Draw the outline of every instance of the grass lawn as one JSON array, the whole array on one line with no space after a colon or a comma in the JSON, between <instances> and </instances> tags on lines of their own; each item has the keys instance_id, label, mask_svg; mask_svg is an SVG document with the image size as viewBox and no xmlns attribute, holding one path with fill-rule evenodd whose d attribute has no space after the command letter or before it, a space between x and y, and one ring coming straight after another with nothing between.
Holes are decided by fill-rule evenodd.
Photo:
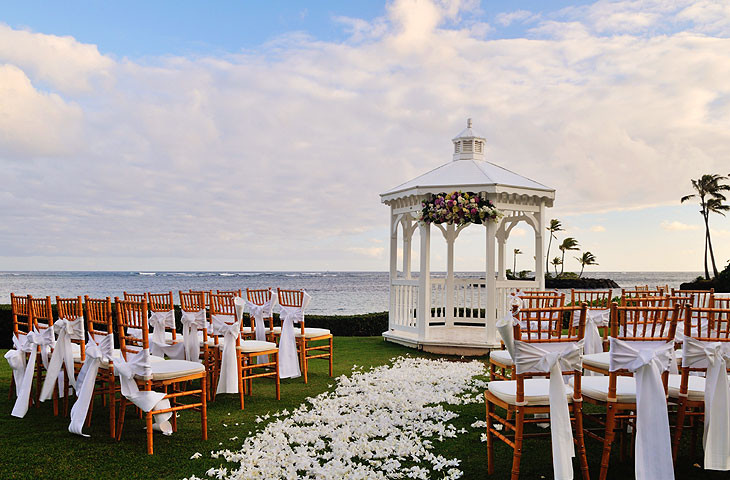
<instances>
[{"instance_id":1,"label":"grass lawn","mask_svg":"<svg viewBox=\"0 0 730 480\"><path fill-rule=\"evenodd\" d=\"M326 361L315 361L310 364L309 384L305 385L301 378L282 380L281 401L276 401L272 382L265 380L254 383L254 397L246 397L246 410L238 410L238 395L222 395L208 405L208 442L200 440L200 425L198 412L182 412L178 422L179 431L170 437L155 434L155 455L147 456L143 422L129 409L121 443L108 438L108 413L100 403L95 408L91 428L85 431L93 437L85 438L67 433L68 418L53 417L51 401L47 402L37 409L32 407L24 419L11 418L12 403L8 399L11 371L4 359L0 364L0 423L0 478L182 478L194 474L203 478L209 468L221 465L222 460L210 458L209 451L240 448L241 439L265 425L254 423L257 416L285 409L291 410L309 398L329 389L335 382L327 374ZM470 427L475 420L484 420L485 412L483 403L446 407L460 414L453 422L457 429L464 428L469 432L439 443L435 441L435 451L448 458L459 458L466 479L486 478L486 444L480 441L482 430ZM429 356L400 346L384 342L380 337L336 337L335 342L335 376L349 373L353 365L369 367L387 364L393 357L404 354ZM520 478L553 478L549 438L526 441ZM681 454L676 478L728 478L727 472L707 472L692 465L700 459L689 460L686 447ZM511 467L512 450L499 441L496 445L496 466L494 478L508 478ZM633 460L619 461L618 448L614 448L609 477L618 479L633 478ZM597 477L601 445L588 439L589 466L593 477ZM189 458L196 452L203 453L202 458L193 461ZM576 465L576 479L580 475Z\"/></svg>"}]
</instances>

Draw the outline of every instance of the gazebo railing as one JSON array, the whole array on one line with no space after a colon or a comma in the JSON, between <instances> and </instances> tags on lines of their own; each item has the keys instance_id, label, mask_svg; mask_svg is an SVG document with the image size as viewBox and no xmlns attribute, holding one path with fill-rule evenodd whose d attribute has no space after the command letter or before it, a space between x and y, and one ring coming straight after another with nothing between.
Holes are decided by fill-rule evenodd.
<instances>
[{"instance_id":1,"label":"gazebo railing","mask_svg":"<svg viewBox=\"0 0 730 480\"><path fill-rule=\"evenodd\" d=\"M517 291L528 291L538 289L541 287L537 280L505 280L499 281L498 279L496 286L497 317L498 319L504 316L508 310L508 295Z\"/></svg>"},{"instance_id":2,"label":"gazebo railing","mask_svg":"<svg viewBox=\"0 0 730 480\"><path fill-rule=\"evenodd\" d=\"M485 325L487 297L486 292L486 281L478 278L454 278L453 295L451 304L448 303L447 279L443 278L431 278L431 320L429 324L434 326L452 322L457 326L464 324L471 326Z\"/></svg>"},{"instance_id":3,"label":"gazebo railing","mask_svg":"<svg viewBox=\"0 0 730 480\"><path fill-rule=\"evenodd\" d=\"M390 298L391 302L389 313L389 318L389 329L404 331L417 332L417 325L416 310L418 302L419 281L416 279L397 279L392 281Z\"/></svg>"}]
</instances>

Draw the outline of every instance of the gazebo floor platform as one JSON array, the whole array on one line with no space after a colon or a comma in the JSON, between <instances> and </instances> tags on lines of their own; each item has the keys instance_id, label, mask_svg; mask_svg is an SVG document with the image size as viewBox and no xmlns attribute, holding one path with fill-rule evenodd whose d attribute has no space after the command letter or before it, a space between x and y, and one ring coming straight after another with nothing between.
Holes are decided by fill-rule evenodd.
<instances>
[{"instance_id":1,"label":"gazebo floor platform","mask_svg":"<svg viewBox=\"0 0 730 480\"><path fill-rule=\"evenodd\" d=\"M437 354L463 356L479 356L486 355L489 351L501 348L499 343L489 343L485 341L479 341L480 334L475 332L472 328L464 327L452 329L438 328L432 327L428 338L419 340L417 333L390 330L382 334L384 340L426 352Z\"/></svg>"}]
</instances>

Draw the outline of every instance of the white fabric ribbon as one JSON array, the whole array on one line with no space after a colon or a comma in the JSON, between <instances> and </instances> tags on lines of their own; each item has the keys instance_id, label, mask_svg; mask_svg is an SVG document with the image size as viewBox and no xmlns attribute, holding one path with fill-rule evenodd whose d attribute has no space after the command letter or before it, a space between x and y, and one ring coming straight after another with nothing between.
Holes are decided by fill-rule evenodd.
<instances>
[{"instance_id":1,"label":"white fabric ribbon","mask_svg":"<svg viewBox=\"0 0 730 480\"><path fill-rule=\"evenodd\" d=\"M135 354L128 354L127 359L121 358L116 359L115 370L120 375L121 393L136 406L145 412L153 410L170 408L170 401L164 398L166 393L151 391L140 391L134 376L150 379L152 374L149 349L144 349ZM153 429L160 431L166 435L172 435L172 426L169 420L172 416L172 412L154 415Z\"/></svg>"},{"instance_id":2,"label":"white fabric ribbon","mask_svg":"<svg viewBox=\"0 0 730 480\"><path fill-rule=\"evenodd\" d=\"M587 309L586 314L585 336L584 337L585 341L584 354L591 354L603 352L603 339L600 333L599 328L608 326L610 318L610 309ZM573 326L576 327L579 325L581 310L575 310L573 313Z\"/></svg>"},{"instance_id":3,"label":"white fabric ribbon","mask_svg":"<svg viewBox=\"0 0 730 480\"><path fill-rule=\"evenodd\" d=\"M193 312L183 311L181 321L183 329L183 342L186 360L200 363L200 340L198 334L198 329L206 328L206 313L205 309Z\"/></svg>"},{"instance_id":4,"label":"white fabric ribbon","mask_svg":"<svg viewBox=\"0 0 730 480\"><path fill-rule=\"evenodd\" d=\"M147 323L152 330L150 341L162 344L166 344L165 334L166 328L175 328L175 321L174 310L159 312L152 312Z\"/></svg>"},{"instance_id":5,"label":"white fabric ribbon","mask_svg":"<svg viewBox=\"0 0 730 480\"><path fill-rule=\"evenodd\" d=\"M40 332L36 329L25 335L25 342L22 346L23 352L29 352L30 354L24 369L19 389L16 388L17 397L11 415L19 418L23 418L27 412L28 408L31 388L36 365L37 353L39 346L42 355L44 367L48 365L47 354L48 350L55 342L53 328L47 328Z\"/></svg>"},{"instance_id":6,"label":"white fabric ribbon","mask_svg":"<svg viewBox=\"0 0 730 480\"><path fill-rule=\"evenodd\" d=\"M703 342L690 337L685 337L683 348L683 365L687 367L707 368L704 397L705 406L703 443L705 452L704 463L704 469L725 471L730 470L730 386L727 374L727 368L730 361L730 342Z\"/></svg>"},{"instance_id":7,"label":"white fabric ribbon","mask_svg":"<svg viewBox=\"0 0 730 480\"><path fill-rule=\"evenodd\" d=\"M114 346L114 339L113 335L103 335L98 345L90 334L85 349L86 358L78 376L76 392L78 397L71 410L70 414L71 420L68 428L69 432L83 436L88 437L82 430L87 416L89 407L93 397L93 392L99 367L104 360L111 365Z\"/></svg>"},{"instance_id":8,"label":"white fabric ribbon","mask_svg":"<svg viewBox=\"0 0 730 480\"><path fill-rule=\"evenodd\" d=\"M304 291L303 298L302 307L288 307L280 305L280 315L282 326L279 347L279 358L280 378L292 378L299 377L301 374L297 352L296 341L293 324L303 322L304 320L304 311L311 300L311 296Z\"/></svg>"},{"instance_id":9,"label":"white fabric ribbon","mask_svg":"<svg viewBox=\"0 0 730 480\"><path fill-rule=\"evenodd\" d=\"M508 312L496 322L496 328L500 335L507 351L509 352L510 356L514 359L515 352L514 343L514 332L513 328L517 321L514 318L511 313Z\"/></svg>"},{"instance_id":10,"label":"white fabric ribbon","mask_svg":"<svg viewBox=\"0 0 730 480\"><path fill-rule=\"evenodd\" d=\"M562 371L580 370L581 366L581 355L585 341L565 343L539 344L524 342L519 340L514 342L515 354L515 369L518 374L525 372L550 372L549 387L550 424L554 476L555 480L573 479L572 459L575 455L570 416Z\"/></svg>"},{"instance_id":11,"label":"white fabric ribbon","mask_svg":"<svg viewBox=\"0 0 730 480\"><path fill-rule=\"evenodd\" d=\"M254 318L255 324L255 337L257 341L267 341L264 318L270 318L273 314L273 307L276 302L276 298L273 294L262 306L246 300L246 305L249 310L249 314ZM268 363L268 355L258 356L258 363Z\"/></svg>"},{"instance_id":12,"label":"white fabric ribbon","mask_svg":"<svg viewBox=\"0 0 730 480\"><path fill-rule=\"evenodd\" d=\"M14 348L8 351L4 356L9 364L13 372L16 394L16 396L19 396L23 380L24 373L26 369L26 353L31 352L32 346L28 342L28 336L24 334L16 336L14 333L12 337Z\"/></svg>"},{"instance_id":13,"label":"white fabric ribbon","mask_svg":"<svg viewBox=\"0 0 730 480\"><path fill-rule=\"evenodd\" d=\"M674 342L665 343L624 341L610 336L610 371L626 369L634 373L636 381L637 425L635 449L635 475L637 480L674 479L674 474L666 396L660 374L669 369L671 364L676 362L674 358Z\"/></svg>"},{"instance_id":14,"label":"white fabric ribbon","mask_svg":"<svg viewBox=\"0 0 730 480\"><path fill-rule=\"evenodd\" d=\"M59 319L54 323L53 328L58 334L56 344L48 366L44 382L39 397L42 402L52 397L54 387L55 379L58 379L61 395L65 397L66 390L61 372L61 369L64 365L68 377L70 386L75 388L76 384L75 377L72 343L72 338L83 339L84 333L84 317L77 317L73 319Z\"/></svg>"},{"instance_id":15,"label":"white fabric ribbon","mask_svg":"<svg viewBox=\"0 0 730 480\"><path fill-rule=\"evenodd\" d=\"M216 393L238 393L238 370L237 363L238 359L236 349L236 340L240 337L241 329L240 325L243 311L243 301L236 297L235 304L236 310L236 316L233 323L229 325L226 321L232 317L229 315L213 315L211 319L212 321L212 328L215 334L223 337L222 346L222 351L221 368ZM236 300L240 300L240 315L239 312L239 302Z\"/></svg>"}]
</instances>

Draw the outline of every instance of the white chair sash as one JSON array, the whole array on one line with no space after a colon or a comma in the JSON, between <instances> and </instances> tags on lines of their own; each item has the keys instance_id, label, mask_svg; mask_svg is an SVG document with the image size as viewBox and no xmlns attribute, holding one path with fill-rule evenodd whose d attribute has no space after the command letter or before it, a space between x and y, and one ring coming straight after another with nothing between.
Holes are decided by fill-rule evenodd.
<instances>
[{"instance_id":1,"label":"white chair sash","mask_svg":"<svg viewBox=\"0 0 730 480\"><path fill-rule=\"evenodd\" d=\"M599 331L599 328L608 326L610 318L610 309L588 309L586 312L586 320L584 341L585 340L584 354L593 354L603 352L603 339ZM573 312L573 326L576 327L579 325L581 311L577 310Z\"/></svg>"},{"instance_id":2,"label":"white chair sash","mask_svg":"<svg viewBox=\"0 0 730 480\"><path fill-rule=\"evenodd\" d=\"M26 369L26 356L25 354L30 352L32 347L28 343L28 338L25 334L17 336L13 333L12 338L14 348L8 351L4 356L9 364L13 372L16 394L16 396L20 394L24 373Z\"/></svg>"},{"instance_id":3,"label":"white chair sash","mask_svg":"<svg viewBox=\"0 0 730 480\"><path fill-rule=\"evenodd\" d=\"M610 371L626 369L634 373L636 382L637 424L635 451L635 474L637 480L674 479L674 474L666 396L660 374L670 368L671 363L676 363L674 356L674 342L662 343L623 341L610 336Z\"/></svg>"},{"instance_id":4,"label":"white chair sash","mask_svg":"<svg viewBox=\"0 0 730 480\"><path fill-rule=\"evenodd\" d=\"M266 327L264 322L264 318L270 318L273 314L273 307L276 302L276 296L272 295L262 306L246 300L246 304L249 309L249 314L254 318L255 334L256 341L267 341L266 332ZM268 355L263 355L258 357L258 363L268 363Z\"/></svg>"},{"instance_id":5,"label":"white chair sash","mask_svg":"<svg viewBox=\"0 0 730 480\"><path fill-rule=\"evenodd\" d=\"M185 353L185 359L189 361L200 362L200 340L197 333L199 329L207 328L206 323L206 312L204 308L200 310L192 312L183 311L181 321L183 329L183 341Z\"/></svg>"},{"instance_id":6,"label":"white chair sash","mask_svg":"<svg viewBox=\"0 0 730 480\"><path fill-rule=\"evenodd\" d=\"M99 367L102 361L112 362L112 358L114 346L114 339L113 335L103 335L98 345L90 334L85 349L86 358L77 378L77 399L72 408L70 414L71 421L68 428L69 432L83 436L90 436L83 433L83 428L91 401L93 397L93 392Z\"/></svg>"},{"instance_id":7,"label":"white chair sash","mask_svg":"<svg viewBox=\"0 0 730 480\"><path fill-rule=\"evenodd\" d=\"M151 379L151 371L150 354L148 349L144 349L135 354L128 354L127 359L121 358L116 359L115 366L115 371L119 374L122 394L144 412L148 412L154 409L163 409L170 408L169 400L165 399L165 393L150 391L140 391L134 376ZM172 416L172 412L154 415L153 429L160 431L166 435L172 435L172 426L169 420Z\"/></svg>"},{"instance_id":8,"label":"white chair sash","mask_svg":"<svg viewBox=\"0 0 730 480\"><path fill-rule=\"evenodd\" d=\"M496 322L496 328L500 335L507 351L509 352L510 356L514 359L515 354L514 341L514 333L513 326L517 323L512 314L508 312Z\"/></svg>"},{"instance_id":9,"label":"white chair sash","mask_svg":"<svg viewBox=\"0 0 730 480\"><path fill-rule=\"evenodd\" d=\"M515 369L517 373L530 372L550 372L549 390L550 423L554 478L560 480L573 478L572 459L575 455L572 431L564 381L562 375L563 371L577 370L581 368L581 355L584 344L583 340L578 342L545 344L539 345L518 340L514 342L515 356Z\"/></svg>"},{"instance_id":10,"label":"white chair sash","mask_svg":"<svg viewBox=\"0 0 730 480\"><path fill-rule=\"evenodd\" d=\"M730 342L703 342L690 337L685 337L683 348L683 365L687 367L707 368L704 397L705 407L704 433L703 442L705 454L704 468L708 470L716 470L725 471L730 470L730 386L727 375L727 368L730 361Z\"/></svg>"},{"instance_id":11,"label":"white chair sash","mask_svg":"<svg viewBox=\"0 0 730 480\"><path fill-rule=\"evenodd\" d=\"M304 320L304 311L311 300L311 296L304 291L303 299L301 307L292 307L280 306L280 315L282 326L279 348L279 360L280 378L292 378L299 377L301 374L297 352L296 341L293 324L303 322Z\"/></svg>"},{"instance_id":12,"label":"white chair sash","mask_svg":"<svg viewBox=\"0 0 730 480\"><path fill-rule=\"evenodd\" d=\"M40 332L36 329L25 335L25 342L22 346L23 352L29 352L29 357L24 369L19 389L16 389L17 397L11 415L19 418L23 418L28 410L30 394L36 363L38 347L40 347L44 366L48 366L47 354L48 350L55 342L53 328L47 328Z\"/></svg>"},{"instance_id":13,"label":"white chair sash","mask_svg":"<svg viewBox=\"0 0 730 480\"><path fill-rule=\"evenodd\" d=\"M153 330L149 341L161 344L166 344L165 333L166 328L170 328L175 329L175 321L174 310L159 312L152 312L148 320L148 325Z\"/></svg>"},{"instance_id":14,"label":"white chair sash","mask_svg":"<svg viewBox=\"0 0 730 480\"><path fill-rule=\"evenodd\" d=\"M73 319L60 319L55 322L53 328L58 334L56 344L51 358L48 367L44 382L39 397L42 402L52 397L55 379L58 379L59 391L63 397L66 394L63 376L60 369L64 366L68 377L70 386L76 387L73 353L71 338L83 338L84 334L84 317L77 317Z\"/></svg>"},{"instance_id":15,"label":"white chair sash","mask_svg":"<svg viewBox=\"0 0 730 480\"><path fill-rule=\"evenodd\" d=\"M213 315L211 319L212 321L212 328L215 334L223 337L221 346L222 350L221 368L216 393L238 393L238 374L236 345L236 341L240 336L240 327L243 310L243 304L240 308L240 316L238 313L239 305L236 299L236 318L234 318L234 323L229 325L226 321L231 319L231 315Z\"/></svg>"}]
</instances>

